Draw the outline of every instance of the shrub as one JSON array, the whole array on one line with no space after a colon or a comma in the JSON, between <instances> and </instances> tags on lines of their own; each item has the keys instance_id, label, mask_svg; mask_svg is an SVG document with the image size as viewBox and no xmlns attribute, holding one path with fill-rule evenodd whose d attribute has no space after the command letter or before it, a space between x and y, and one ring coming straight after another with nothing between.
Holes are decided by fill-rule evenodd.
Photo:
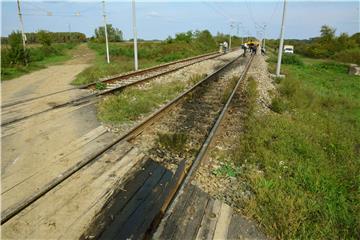
<instances>
[{"instance_id":1,"label":"shrub","mask_svg":"<svg viewBox=\"0 0 360 240\"><path fill-rule=\"evenodd\" d=\"M332 58L339 61L344 62L351 63L360 64L360 48L355 48L353 49L347 49L343 51L341 51L335 54Z\"/></svg>"},{"instance_id":2,"label":"shrub","mask_svg":"<svg viewBox=\"0 0 360 240\"><path fill-rule=\"evenodd\" d=\"M22 43L22 36L21 34L18 30L17 32L13 32L9 35L8 40L10 47L11 48L1 53L6 55L2 55L2 61L3 61L8 65L16 65L18 64L23 65L27 65L30 59L30 53L28 49L24 49Z\"/></svg>"},{"instance_id":3,"label":"shrub","mask_svg":"<svg viewBox=\"0 0 360 240\"><path fill-rule=\"evenodd\" d=\"M296 65L300 65L300 66L304 65L303 61L299 58L300 57L294 54L284 54L282 57L282 63L285 64Z\"/></svg>"},{"instance_id":4,"label":"shrub","mask_svg":"<svg viewBox=\"0 0 360 240\"><path fill-rule=\"evenodd\" d=\"M270 108L271 110L277 113L281 113L285 112L288 108L288 106L287 102L283 99L279 97L276 97L272 99L272 102Z\"/></svg>"}]
</instances>

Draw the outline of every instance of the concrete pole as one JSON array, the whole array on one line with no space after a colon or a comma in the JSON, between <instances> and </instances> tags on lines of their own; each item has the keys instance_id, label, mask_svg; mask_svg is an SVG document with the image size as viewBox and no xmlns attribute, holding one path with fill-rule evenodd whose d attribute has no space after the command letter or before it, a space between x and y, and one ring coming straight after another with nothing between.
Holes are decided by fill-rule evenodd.
<instances>
[{"instance_id":1,"label":"concrete pole","mask_svg":"<svg viewBox=\"0 0 360 240\"><path fill-rule=\"evenodd\" d=\"M136 21L136 9L135 0L132 0L132 17L133 33L134 53L134 64L135 70L138 70L138 59L137 42L137 38Z\"/></svg>"},{"instance_id":2,"label":"concrete pole","mask_svg":"<svg viewBox=\"0 0 360 240\"><path fill-rule=\"evenodd\" d=\"M25 51L26 45L26 36L24 32L24 29L22 16L20 4L20 0L17 0L18 14L20 22L20 25L22 37L23 47Z\"/></svg>"},{"instance_id":3,"label":"concrete pole","mask_svg":"<svg viewBox=\"0 0 360 240\"><path fill-rule=\"evenodd\" d=\"M276 70L276 76L278 77L280 76L280 72L282 56L283 49L284 37L284 26L286 11L286 6L287 0L284 0L283 11L282 22L281 26L280 41L278 53L278 58Z\"/></svg>"},{"instance_id":4,"label":"concrete pole","mask_svg":"<svg viewBox=\"0 0 360 240\"><path fill-rule=\"evenodd\" d=\"M267 25L264 25L263 40L263 47L265 50L266 44L266 29Z\"/></svg>"},{"instance_id":5,"label":"concrete pole","mask_svg":"<svg viewBox=\"0 0 360 240\"><path fill-rule=\"evenodd\" d=\"M108 38L107 29L107 24L105 10L105 1L102 1L103 9L104 25L105 37L106 43L106 47L107 61L108 65L110 63L109 50Z\"/></svg>"}]
</instances>

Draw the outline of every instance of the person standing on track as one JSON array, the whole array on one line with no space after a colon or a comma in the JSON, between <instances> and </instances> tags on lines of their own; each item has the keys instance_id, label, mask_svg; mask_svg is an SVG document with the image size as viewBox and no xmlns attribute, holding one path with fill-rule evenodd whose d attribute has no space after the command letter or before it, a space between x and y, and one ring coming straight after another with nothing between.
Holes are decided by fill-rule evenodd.
<instances>
[{"instance_id":1,"label":"person standing on track","mask_svg":"<svg viewBox=\"0 0 360 240\"><path fill-rule=\"evenodd\" d=\"M224 53L227 53L228 49L228 44L225 40L223 44L224 49Z\"/></svg>"}]
</instances>

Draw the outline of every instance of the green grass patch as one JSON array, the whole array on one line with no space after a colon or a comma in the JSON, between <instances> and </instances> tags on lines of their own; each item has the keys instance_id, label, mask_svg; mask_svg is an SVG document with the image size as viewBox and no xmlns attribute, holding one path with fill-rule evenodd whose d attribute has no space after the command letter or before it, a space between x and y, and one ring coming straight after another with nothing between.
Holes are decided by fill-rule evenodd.
<instances>
[{"instance_id":1,"label":"green grass patch","mask_svg":"<svg viewBox=\"0 0 360 240\"><path fill-rule=\"evenodd\" d=\"M266 233L275 238L282 239L358 239L360 235L360 129L360 89L359 78L355 76L349 76L345 65L334 63L314 61L303 65L283 65L282 68L287 77L278 83L278 96L273 99L272 109L280 114L269 113L264 116L258 116L250 113L245 124L245 130L238 147L233 156L234 162L239 166L244 166L244 173L240 178L248 184L253 196L249 199L244 201L244 213L258 220Z\"/></svg>"},{"instance_id":2,"label":"green grass patch","mask_svg":"<svg viewBox=\"0 0 360 240\"><path fill-rule=\"evenodd\" d=\"M137 119L141 115L149 113L155 109L155 108L169 100L177 96L177 94L185 89L185 83L179 82L173 82L166 84L154 83L151 87L146 89L130 88L125 90L117 96L113 96L100 103L98 108L99 110L98 115L100 120L110 123L124 123L133 121Z\"/></svg>"}]
</instances>

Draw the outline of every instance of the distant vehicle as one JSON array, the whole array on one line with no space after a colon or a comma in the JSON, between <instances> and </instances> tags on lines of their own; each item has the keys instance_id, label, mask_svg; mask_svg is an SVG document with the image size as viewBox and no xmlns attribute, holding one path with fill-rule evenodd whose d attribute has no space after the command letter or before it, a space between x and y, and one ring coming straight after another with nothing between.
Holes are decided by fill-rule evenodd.
<instances>
[{"instance_id":1,"label":"distant vehicle","mask_svg":"<svg viewBox=\"0 0 360 240\"><path fill-rule=\"evenodd\" d=\"M291 54L295 53L294 52L294 46L290 45L285 45L284 48L284 53Z\"/></svg>"}]
</instances>

